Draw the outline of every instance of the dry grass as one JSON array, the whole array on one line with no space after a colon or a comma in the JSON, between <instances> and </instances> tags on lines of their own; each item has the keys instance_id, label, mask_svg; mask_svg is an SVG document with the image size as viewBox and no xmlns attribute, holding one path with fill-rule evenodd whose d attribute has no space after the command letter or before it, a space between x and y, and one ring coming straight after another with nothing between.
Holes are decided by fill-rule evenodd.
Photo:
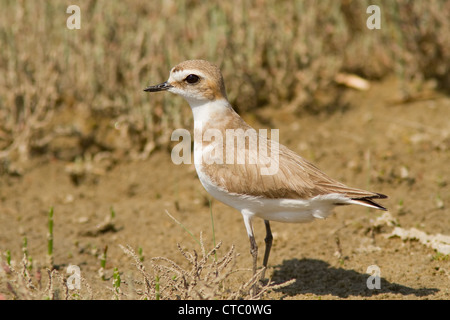
<instances>
[{"instance_id":1,"label":"dry grass","mask_svg":"<svg viewBox=\"0 0 450 320\"><path fill-rule=\"evenodd\" d=\"M110 278L112 286L104 285L102 290L93 291L87 279L80 274L80 287L69 288L73 282L68 274L61 270L46 268L46 274L38 267L37 269L24 257L18 265L9 264L0 257L0 300L6 299L25 300L63 300L108 299L181 300L211 300L260 299L269 291L290 285L292 280L281 284L268 283L262 286L258 284L262 269L256 274L236 287L236 281L232 278L238 273L247 274L249 270L236 269L234 261L236 255L234 246L219 259L216 255L222 246L221 242L207 252L204 247L200 236L201 250L201 256L194 250L190 252L178 245L178 250L188 262L188 269L165 257L155 257L150 259L150 263L144 263L131 246L120 246L124 253L130 258L139 274L133 274L132 270L122 270L117 277ZM257 292L252 291L255 283L258 287Z\"/></svg>"},{"instance_id":2,"label":"dry grass","mask_svg":"<svg viewBox=\"0 0 450 320\"><path fill-rule=\"evenodd\" d=\"M79 289L75 288L70 290L68 284L67 277L63 275L56 269L52 269L46 268L44 273L40 267L33 269L25 256L18 266L14 266L9 264L0 257L0 282L3 286L0 290L0 300L10 299L19 300L66 300L93 299L94 297L91 287L85 278L80 275L80 280L82 284Z\"/></svg>"},{"instance_id":3,"label":"dry grass","mask_svg":"<svg viewBox=\"0 0 450 320\"><path fill-rule=\"evenodd\" d=\"M232 262L235 256L234 246L219 260L214 259L213 255L221 246L221 242L214 248L207 253L202 247L202 254L201 258L196 251L189 252L178 245L178 249L183 256L189 263L190 269L185 269L173 261L164 257L156 257L151 259L151 264L152 272L148 273L139 258L130 246L121 247L127 255L134 259L134 264L142 275L143 281L139 283L145 288L136 290L146 299L180 299L184 300L191 299L218 299L257 298L250 293L251 286L258 281L258 277L252 277L239 288L230 288L226 285L228 277L236 271Z\"/></svg>"},{"instance_id":4,"label":"dry grass","mask_svg":"<svg viewBox=\"0 0 450 320\"><path fill-rule=\"evenodd\" d=\"M181 99L155 94L150 99L141 91L145 86L165 80L171 66L186 59L201 58L212 60L222 67L231 101L243 112L269 104L273 107L287 104L293 112L333 110L339 107L339 88L334 81L337 72L355 73L366 78L380 78L394 71L407 82L414 78L420 87L424 79L433 78L443 88L449 88L450 3L440 1L353 1L349 0L312 2L292 1L275 4L264 0L224 2L176 1L134 1L125 3L108 1L86 1L81 4L81 30L66 29L66 4L62 2L3 1L0 16L0 129L0 156L2 172L21 174L27 168L28 160L36 155L43 155L88 165L78 165L93 175L101 174L116 161L125 158L147 158L154 149L168 146L172 129L191 126L190 112ZM368 15L365 11L370 4L378 4L382 11L382 30L369 30L364 26ZM417 89L404 87L405 96Z\"/></svg>"},{"instance_id":5,"label":"dry grass","mask_svg":"<svg viewBox=\"0 0 450 320\"><path fill-rule=\"evenodd\" d=\"M138 255L130 245L118 245L137 270L138 274L127 268L123 267L121 271L115 266L112 277L106 276L107 244L99 256L100 268L96 274L85 270L81 271L79 266L54 265L52 255L49 250L46 257L47 262L44 273L38 258L35 262L28 254L28 241L25 237L22 244L23 259L19 262L10 259L12 255L10 251L0 252L0 300L8 299L23 300L64 300L107 299L180 300L259 299L269 291L289 285L292 281L276 284L269 280L265 285L261 285L259 281L262 269L254 275L246 277L250 270L236 269L236 254L234 245L220 258L221 241L207 252L204 244L202 232L198 241L200 248L200 256L195 249L190 252L179 244L177 246L180 253L188 263L187 267L165 257L152 257L148 263L144 263L142 253ZM114 228L112 214L104 225ZM53 225L49 225L49 237L53 238ZM236 274L244 275L243 281L236 281ZM167 213L177 224L182 225L176 219ZM51 208L49 217L53 218L53 208ZM113 286L107 286L108 281ZM95 291L90 287L96 287Z\"/></svg>"}]
</instances>

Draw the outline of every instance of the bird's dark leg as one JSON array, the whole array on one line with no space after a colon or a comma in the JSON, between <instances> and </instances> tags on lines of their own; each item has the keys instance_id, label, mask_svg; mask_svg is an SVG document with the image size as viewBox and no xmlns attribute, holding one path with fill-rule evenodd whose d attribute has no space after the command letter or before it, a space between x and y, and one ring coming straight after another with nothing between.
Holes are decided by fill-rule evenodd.
<instances>
[{"instance_id":1,"label":"bird's dark leg","mask_svg":"<svg viewBox=\"0 0 450 320\"><path fill-rule=\"evenodd\" d=\"M265 246L265 250L263 262L263 269L261 277L261 280L264 279L265 273L266 268L267 268L270 251L272 246L273 238L271 231L270 224L271 223L267 220L264 220L265 225L266 229Z\"/></svg>"},{"instance_id":2,"label":"bird's dark leg","mask_svg":"<svg viewBox=\"0 0 450 320\"><path fill-rule=\"evenodd\" d=\"M250 252L252 256L253 260L253 276L255 276L257 267L257 255L258 249L256 241L253 235L251 235L249 236L250 244Z\"/></svg>"}]
</instances>

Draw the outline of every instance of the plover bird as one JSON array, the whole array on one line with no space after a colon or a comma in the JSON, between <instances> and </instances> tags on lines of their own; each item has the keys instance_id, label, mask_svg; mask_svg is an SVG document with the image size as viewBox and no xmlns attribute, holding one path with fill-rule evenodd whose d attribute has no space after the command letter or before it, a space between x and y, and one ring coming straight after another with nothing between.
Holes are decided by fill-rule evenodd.
<instances>
[{"instance_id":1,"label":"plover bird","mask_svg":"<svg viewBox=\"0 0 450 320\"><path fill-rule=\"evenodd\" d=\"M253 260L253 274L257 269L257 248L252 223L255 217L263 219L266 227L265 248L261 278L264 278L264 272L267 266L273 239L270 226L270 221L298 223L311 221L317 218L326 218L335 206L355 204L377 209L387 210L373 200L387 198L385 195L349 187L329 177L312 164L274 139L268 139L266 134L259 133L247 124L234 110L227 99L223 77L218 67L208 61L200 60L187 60L172 68L168 80L160 84L148 87L144 90L148 92L168 91L179 95L186 99L192 109L194 121L194 163L199 179L206 190L215 198L241 212L250 242L250 250ZM234 143L235 139L244 141L241 145Z\"/></svg>"}]
</instances>

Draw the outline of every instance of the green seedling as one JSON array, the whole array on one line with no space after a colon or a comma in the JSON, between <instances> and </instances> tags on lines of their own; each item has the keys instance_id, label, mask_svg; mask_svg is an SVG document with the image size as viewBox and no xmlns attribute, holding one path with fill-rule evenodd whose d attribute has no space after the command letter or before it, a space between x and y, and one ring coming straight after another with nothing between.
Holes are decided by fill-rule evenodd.
<instances>
[{"instance_id":1,"label":"green seedling","mask_svg":"<svg viewBox=\"0 0 450 320\"><path fill-rule=\"evenodd\" d=\"M156 300L160 300L160 278L157 274L157 276L155 276L155 298Z\"/></svg>"},{"instance_id":2,"label":"green seedling","mask_svg":"<svg viewBox=\"0 0 450 320\"><path fill-rule=\"evenodd\" d=\"M437 208L439 209L443 209L444 207L444 202L441 197L438 193L435 199L435 203Z\"/></svg>"},{"instance_id":3,"label":"green seedling","mask_svg":"<svg viewBox=\"0 0 450 320\"><path fill-rule=\"evenodd\" d=\"M106 244L103 251L103 252L100 259L100 265L101 267L99 271L100 275L102 280L105 281L105 271L107 255L108 246Z\"/></svg>"},{"instance_id":4,"label":"green seedling","mask_svg":"<svg viewBox=\"0 0 450 320\"><path fill-rule=\"evenodd\" d=\"M28 256L27 242L27 238L25 237L23 238L22 247L22 251L25 256L25 258L27 262L27 268L30 272L32 269L32 258Z\"/></svg>"},{"instance_id":5,"label":"green seedling","mask_svg":"<svg viewBox=\"0 0 450 320\"><path fill-rule=\"evenodd\" d=\"M113 286L116 296L116 300L118 296L119 293L120 295L120 291L121 279L120 274L117 267L115 267L113 273Z\"/></svg>"},{"instance_id":6,"label":"green seedling","mask_svg":"<svg viewBox=\"0 0 450 320\"><path fill-rule=\"evenodd\" d=\"M138 249L139 259L142 263L144 260L143 251L142 247L139 247Z\"/></svg>"},{"instance_id":7,"label":"green seedling","mask_svg":"<svg viewBox=\"0 0 450 320\"><path fill-rule=\"evenodd\" d=\"M48 225L47 244L47 252L48 264L50 268L53 268L54 263L53 250L53 221L54 210L51 206L48 215Z\"/></svg>"},{"instance_id":8,"label":"green seedling","mask_svg":"<svg viewBox=\"0 0 450 320\"><path fill-rule=\"evenodd\" d=\"M10 265L11 267L11 254L10 250L6 250L6 261L9 267Z\"/></svg>"},{"instance_id":9,"label":"green seedling","mask_svg":"<svg viewBox=\"0 0 450 320\"><path fill-rule=\"evenodd\" d=\"M448 261L450 258L450 254L444 254L440 252L436 252L436 253L432 258L433 260L438 261Z\"/></svg>"}]
</instances>

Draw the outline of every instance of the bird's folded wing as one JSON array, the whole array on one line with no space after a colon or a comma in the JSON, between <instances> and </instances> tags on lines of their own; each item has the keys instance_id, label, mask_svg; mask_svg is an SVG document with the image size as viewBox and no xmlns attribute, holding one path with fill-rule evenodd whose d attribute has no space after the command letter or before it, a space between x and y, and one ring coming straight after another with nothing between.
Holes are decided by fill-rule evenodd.
<instances>
[{"instance_id":1,"label":"bird's folded wing","mask_svg":"<svg viewBox=\"0 0 450 320\"><path fill-rule=\"evenodd\" d=\"M257 148L250 148L248 142L245 147L236 150L235 160L229 163L204 165L202 170L209 175L217 186L231 193L265 198L306 199L319 195L338 193L353 199L367 199L383 198L383 195L359 189L351 188L331 178L303 158L279 143L260 136L255 133L258 141ZM270 174L262 174L264 170ZM265 148L260 147L265 144Z\"/></svg>"}]
</instances>

